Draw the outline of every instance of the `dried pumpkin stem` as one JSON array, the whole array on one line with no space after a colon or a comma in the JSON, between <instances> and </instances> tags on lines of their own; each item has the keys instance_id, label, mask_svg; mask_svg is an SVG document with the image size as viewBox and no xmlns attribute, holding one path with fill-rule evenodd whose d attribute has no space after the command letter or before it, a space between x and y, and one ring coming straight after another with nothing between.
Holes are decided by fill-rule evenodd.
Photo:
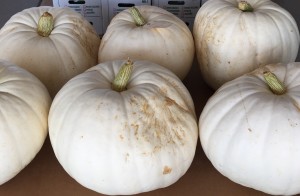
<instances>
[{"instance_id":1,"label":"dried pumpkin stem","mask_svg":"<svg viewBox=\"0 0 300 196\"><path fill-rule=\"evenodd\" d=\"M121 92L125 90L129 80L130 79L133 67L133 62L129 59L128 58L127 62L122 65L113 82L112 83L112 89L116 91Z\"/></svg>"},{"instance_id":2,"label":"dried pumpkin stem","mask_svg":"<svg viewBox=\"0 0 300 196\"><path fill-rule=\"evenodd\" d=\"M51 14L48 12L44 12L42 16L40 18L38 22L37 31L40 36L47 37L50 35L54 27L54 20L52 14Z\"/></svg>"},{"instance_id":3,"label":"dried pumpkin stem","mask_svg":"<svg viewBox=\"0 0 300 196\"><path fill-rule=\"evenodd\" d=\"M238 7L241 11L246 12L252 12L254 10L252 6L251 7L251 3L250 5L247 1L241 1L238 3Z\"/></svg>"},{"instance_id":4,"label":"dried pumpkin stem","mask_svg":"<svg viewBox=\"0 0 300 196\"><path fill-rule=\"evenodd\" d=\"M142 26L146 24L146 21L139 11L135 6L134 6L130 8L130 12L134 20L136 25L138 26Z\"/></svg>"},{"instance_id":5,"label":"dried pumpkin stem","mask_svg":"<svg viewBox=\"0 0 300 196\"><path fill-rule=\"evenodd\" d=\"M265 80L272 92L277 95L281 95L285 93L286 91L286 89L284 85L276 76L276 75L269 71L265 71L263 74Z\"/></svg>"}]
</instances>

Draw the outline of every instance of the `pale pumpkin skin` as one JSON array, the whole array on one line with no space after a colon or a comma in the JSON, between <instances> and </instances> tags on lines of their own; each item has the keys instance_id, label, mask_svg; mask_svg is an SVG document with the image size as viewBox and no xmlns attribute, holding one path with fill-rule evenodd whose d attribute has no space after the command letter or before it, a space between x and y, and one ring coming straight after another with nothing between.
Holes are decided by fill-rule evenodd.
<instances>
[{"instance_id":1,"label":"pale pumpkin skin","mask_svg":"<svg viewBox=\"0 0 300 196\"><path fill-rule=\"evenodd\" d=\"M0 174L0 185L8 181L14 177L26 166L32 161L41 148L48 133L48 114L51 102L50 96L46 88L37 78L27 71L7 61L0 60L0 110L1 114L0 119Z\"/></svg>"},{"instance_id":2,"label":"pale pumpkin skin","mask_svg":"<svg viewBox=\"0 0 300 196\"><path fill-rule=\"evenodd\" d=\"M168 186L176 182L189 168L194 156L198 137L198 127L192 98L180 79L164 67L145 61L135 61L132 75L125 91L119 92L112 90L111 84L121 65L127 61L116 60L102 63L71 79L59 92L55 98L51 107L49 117L49 135L56 157L67 173L82 185L99 193L110 195L125 195L141 193Z\"/></svg>"},{"instance_id":3,"label":"pale pumpkin skin","mask_svg":"<svg viewBox=\"0 0 300 196\"><path fill-rule=\"evenodd\" d=\"M139 6L135 6L146 21L146 24L142 26L137 26L131 14L129 9L124 10L116 15L111 21L102 39L99 50L98 59L99 63L112 60L125 59L129 57L133 59L143 60L147 60L163 66L169 69L181 79L184 79L188 73L192 65L194 58L195 50L193 37L191 32L185 23L180 19L171 13L159 7L146 5Z\"/></svg>"},{"instance_id":4,"label":"pale pumpkin skin","mask_svg":"<svg viewBox=\"0 0 300 196\"><path fill-rule=\"evenodd\" d=\"M300 142L300 108L300 63L281 64L273 64L259 68L252 72L226 83L216 91L208 101L201 114L199 121L200 141L203 149L208 158L219 172L233 181L242 185L273 195L292 195L300 193ZM273 94L261 75L267 70L273 72L286 87L286 92L281 95Z\"/></svg>"},{"instance_id":5,"label":"pale pumpkin skin","mask_svg":"<svg viewBox=\"0 0 300 196\"><path fill-rule=\"evenodd\" d=\"M211 88L216 89L226 82L251 71L263 65L282 62L285 63L295 61L298 53L299 43L299 31L296 23L293 17L284 9L270 0L246 0L253 8L253 12L242 12L238 7L239 0L212 0L206 2L199 10L195 18L193 29L197 59L203 78Z\"/></svg>"},{"instance_id":6,"label":"pale pumpkin skin","mask_svg":"<svg viewBox=\"0 0 300 196\"><path fill-rule=\"evenodd\" d=\"M43 6L30 8L17 13L10 18L0 31L0 59L4 59L14 63L26 69L35 75L45 84L53 98L63 84L76 75L97 64L100 39L93 27L83 16L68 8L64 8ZM37 32L37 26L39 18L44 12L48 12L54 16L54 29L48 37L40 36Z\"/></svg>"}]
</instances>

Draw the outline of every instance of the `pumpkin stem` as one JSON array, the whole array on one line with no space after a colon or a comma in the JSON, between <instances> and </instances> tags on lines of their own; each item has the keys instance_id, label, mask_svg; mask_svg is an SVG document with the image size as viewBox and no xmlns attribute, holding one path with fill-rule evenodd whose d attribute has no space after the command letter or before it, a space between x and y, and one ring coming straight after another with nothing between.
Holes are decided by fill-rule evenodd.
<instances>
[{"instance_id":1,"label":"pumpkin stem","mask_svg":"<svg viewBox=\"0 0 300 196\"><path fill-rule=\"evenodd\" d=\"M37 31L40 36L47 37L50 35L54 27L54 20L52 14L51 14L48 12L44 12L40 18L38 22Z\"/></svg>"},{"instance_id":2,"label":"pumpkin stem","mask_svg":"<svg viewBox=\"0 0 300 196\"><path fill-rule=\"evenodd\" d=\"M284 85L276 76L276 75L269 71L265 71L263 74L265 80L272 92L277 95L281 95L285 93L286 91L286 89Z\"/></svg>"},{"instance_id":3,"label":"pumpkin stem","mask_svg":"<svg viewBox=\"0 0 300 196\"><path fill-rule=\"evenodd\" d=\"M251 7L251 3L250 5L247 1L241 1L238 3L238 7L241 11L246 12L252 12L254 10L252 6Z\"/></svg>"},{"instance_id":4,"label":"pumpkin stem","mask_svg":"<svg viewBox=\"0 0 300 196\"><path fill-rule=\"evenodd\" d=\"M131 76L132 71L133 67L133 63L128 57L128 60L122 65L113 82L112 83L112 89L116 91L121 92L125 90L128 82Z\"/></svg>"},{"instance_id":5,"label":"pumpkin stem","mask_svg":"<svg viewBox=\"0 0 300 196\"><path fill-rule=\"evenodd\" d=\"M142 26L146 24L146 21L139 11L135 6L134 6L130 8L130 12L133 18L136 25L138 26Z\"/></svg>"}]
</instances>

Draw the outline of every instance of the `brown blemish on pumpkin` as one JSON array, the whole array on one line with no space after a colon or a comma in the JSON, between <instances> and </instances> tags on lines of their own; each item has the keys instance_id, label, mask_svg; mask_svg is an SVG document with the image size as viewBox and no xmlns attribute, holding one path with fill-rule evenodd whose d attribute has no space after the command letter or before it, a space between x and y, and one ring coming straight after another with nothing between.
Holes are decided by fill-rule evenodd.
<instances>
[{"instance_id":1,"label":"brown blemish on pumpkin","mask_svg":"<svg viewBox=\"0 0 300 196\"><path fill-rule=\"evenodd\" d=\"M202 20L198 25L197 28L199 28L198 26L202 26L205 29L201 37L197 36L195 36L195 42L199 43L200 44L198 45L202 47L198 47L200 49L198 54L197 55L199 60L199 64L206 67L206 69L209 69L209 65L213 62L209 62L212 60L209 58L212 54L216 60L216 61L220 63L220 61L218 55L218 54L210 52L212 50L209 50L210 46L215 43L216 36L214 32L215 27L217 24L218 17L214 17L207 15L207 20ZM201 59L200 57L201 55Z\"/></svg>"},{"instance_id":2,"label":"brown blemish on pumpkin","mask_svg":"<svg viewBox=\"0 0 300 196\"><path fill-rule=\"evenodd\" d=\"M169 90L165 87L161 87L159 90L159 94L160 93L164 95L166 95L168 91Z\"/></svg>"},{"instance_id":3,"label":"brown blemish on pumpkin","mask_svg":"<svg viewBox=\"0 0 300 196\"><path fill-rule=\"evenodd\" d=\"M157 152L161 150L161 146L155 146L153 152L153 153Z\"/></svg>"},{"instance_id":4,"label":"brown blemish on pumpkin","mask_svg":"<svg viewBox=\"0 0 300 196\"><path fill-rule=\"evenodd\" d=\"M120 133L119 137L122 141L124 138L125 137L121 134Z\"/></svg>"},{"instance_id":5,"label":"brown blemish on pumpkin","mask_svg":"<svg viewBox=\"0 0 300 196\"><path fill-rule=\"evenodd\" d=\"M165 102L166 104L164 105L168 107L175 106L181 110L182 112L187 113L185 112L189 113L193 113L192 112L189 108L185 108L180 105L174 100L168 97L165 97Z\"/></svg>"},{"instance_id":6,"label":"brown blemish on pumpkin","mask_svg":"<svg viewBox=\"0 0 300 196\"><path fill-rule=\"evenodd\" d=\"M132 138L128 138L128 141L135 139L138 144L150 146L144 150L139 153L144 156L151 156L155 153L159 153L163 149L170 145L178 144L179 145L184 145L186 136L185 131L181 125L180 121L182 120L181 115L184 115L184 113L191 113L190 109L180 105L173 99L168 96L167 92L169 88L163 87L157 90L159 91L157 96L156 92L147 99L143 97L136 95L131 96L128 100L128 106L131 110L130 117L131 121L125 123L124 130L129 131ZM169 82L171 86L175 85L177 84L171 84L172 81Z\"/></svg>"},{"instance_id":7,"label":"brown blemish on pumpkin","mask_svg":"<svg viewBox=\"0 0 300 196\"><path fill-rule=\"evenodd\" d=\"M81 45L83 47L87 50L87 54L91 57L94 58L98 54L97 50L95 50L97 46L99 49L100 43L100 38L99 37L91 25L87 25L83 23L86 21L80 19L76 17L70 17L71 23L74 24L72 33L77 39ZM99 44L91 44L91 40L96 40L96 38L99 38L98 40ZM83 26L86 28L81 28ZM87 36L82 36L82 35L86 35Z\"/></svg>"},{"instance_id":8,"label":"brown blemish on pumpkin","mask_svg":"<svg viewBox=\"0 0 300 196\"><path fill-rule=\"evenodd\" d=\"M174 129L172 129L174 132L177 138L181 141L185 140L184 139L185 134L184 130L180 129L179 131ZM181 144L184 145L184 143ZM179 132L180 130L180 134Z\"/></svg>"},{"instance_id":9,"label":"brown blemish on pumpkin","mask_svg":"<svg viewBox=\"0 0 300 196\"><path fill-rule=\"evenodd\" d=\"M294 100L292 100L293 104L296 108L299 113L300 111L300 107L298 103Z\"/></svg>"},{"instance_id":10,"label":"brown blemish on pumpkin","mask_svg":"<svg viewBox=\"0 0 300 196\"><path fill-rule=\"evenodd\" d=\"M134 134L137 140L139 140L139 135L138 131L139 129L139 125L137 124L131 124L131 125L134 129Z\"/></svg>"},{"instance_id":11,"label":"brown blemish on pumpkin","mask_svg":"<svg viewBox=\"0 0 300 196\"><path fill-rule=\"evenodd\" d=\"M172 168L168 167L169 166L164 166L163 173L163 175L170 174L172 172Z\"/></svg>"},{"instance_id":12,"label":"brown blemish on pumpkin","mask_svg":"<svg viewBox=\"0 0 300 196\"><path fill-rule=\"evenodd\" d=\"M154 135L156 138L160 138L160 131L156 130L154 133Z\"/></svg>"},{"instance_id":13,"label":"brown blemish on pumpkin","mask_svg":"<svg viewBox=\"0 0 300 196\"><path fill-rule=\"evenodd\" d=\"M129 101L129 104L132 106L139 104L137 102L137 97L136 96L132 96Z\"/></svg>"},{"instance_id":14,"label":"brown blemish on pumpkin","mask_svg":"<svg viewBox=\"0 0 300 196\"><path fill-rule=\"evenodd\" d=\"M129 153L126 153L125 156L125 162L128 162L129 160L129 155L130 157Z\"/></svg>"},{"instance_id":15,"label":"brown blemish on pumpkin","mask_svg":"<svg viewBox=\"0 0 300 196\"><path fill-rule=\"evenodd\" d=\"M293 121L294 120L288 119L288 121L291 127L295 127L299 124L298 123Z\"/></svg>"},{"instance_id":16,"label":"brown blemish on pumpkin","mask_svg":"<svg viewBox=\"0 0 300 196\"><path fill-rule=\"evenodd\" d=\"M175 101L172 99L168 97L165 97L165 100L166 106L170 106L175 105Z\"/></svg>"},{"instance_id":17,"label":"brown blemish on pumpkin","mask_svg":"<svg viewBox=\"0 0 300 196\"><path fill-rule=\"evenodd\" d=\"M149 105L146 101L144 104L143 102L142 111L146 113L147 112L149 108Z\"/></svg>"}]
</instances>

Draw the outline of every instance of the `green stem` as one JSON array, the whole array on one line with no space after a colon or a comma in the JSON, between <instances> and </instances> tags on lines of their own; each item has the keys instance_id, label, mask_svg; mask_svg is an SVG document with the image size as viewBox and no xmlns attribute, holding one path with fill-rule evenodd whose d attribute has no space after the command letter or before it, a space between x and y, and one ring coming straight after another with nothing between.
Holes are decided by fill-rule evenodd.
<instances>
[{"instance_id":1,"label":"green stem","mask_svg":"<svg viewBox=\"0 0 300 196\"><path fill-rule=\"evenodd\" d=\"M139 11L135 6L134 6L130 8L130 12L134 20L136 25L138 26L142 26L146 24L146 21Z\"/></svg>"},{"instance_id":2,"label":"green stem","mask_svg":"<svg viewBox=\"0 0 300 196\"><path fill-rule=\"evenodd\" d=\"M47 37L50 35L54 27L54 21L53 17L49 12L45 12L40 18L38 22L37 31L40 36Z\"/></svg>"},{"instance_id":3,"label":"green stem","mask_svg":"<svg viewBox=\"0 0 300 196\"><path fill-rule=\"evenodd\" d=\"M277 95L281 95L285 93L286 91L286 89L284 85L276 76L276 75L269 71L265 71L263 74L265 80L272 92Z\"/></svg>"},{"instance_id":4,"label":"green stem","mask_svg":"<svg viewBox=\"0 0 300 196\"><path fill-rule=\"evenodd\" d=\"M122 65L113 82L112 83L112 89L116 91L121 92L125 90L129 80L130 79L133 67L133 62L129 59L128 58L127 62Z\"/></svg>"},{"instance_id":5,"label":"green stem","mask_svg":"<svg viewBox=\"0 0 300 196\"><path fill-rule=\"evenodd\" d=\"M250 5L247 1L241 1L238 3L238 7L241 11L246 12L252 12L254 10L252 6L251 7L251 3Z\"/></svg>"}]
</instances>

